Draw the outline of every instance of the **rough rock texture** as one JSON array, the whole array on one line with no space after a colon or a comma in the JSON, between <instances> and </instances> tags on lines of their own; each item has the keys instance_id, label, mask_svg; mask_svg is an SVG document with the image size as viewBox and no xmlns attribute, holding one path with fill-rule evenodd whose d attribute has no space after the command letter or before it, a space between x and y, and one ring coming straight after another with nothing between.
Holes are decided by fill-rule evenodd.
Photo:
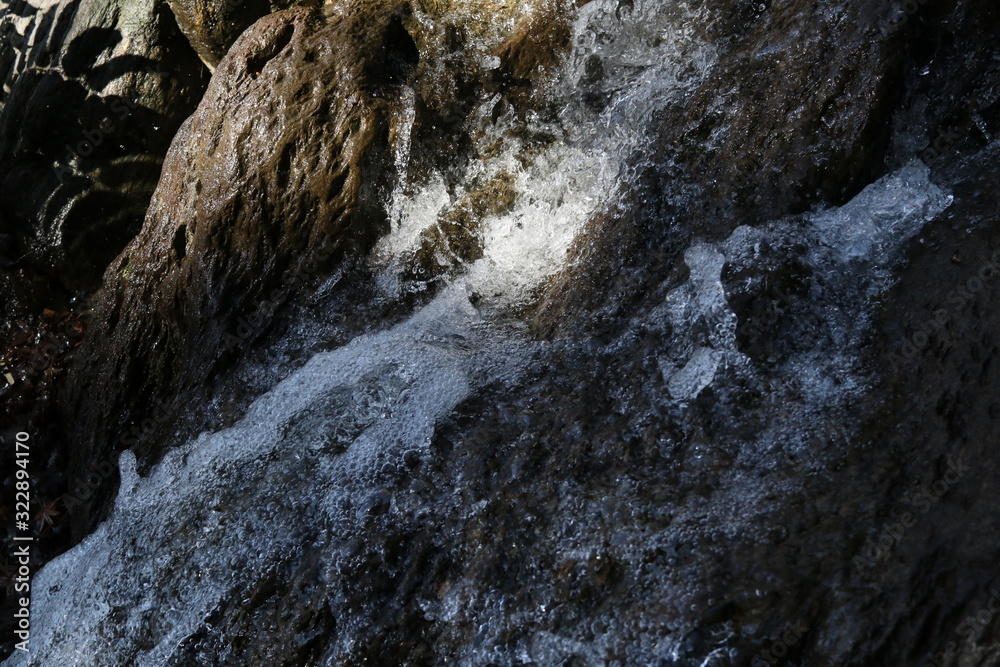
<instances>
[{"instance_id":1,"label":"rough rock texture","mask_svg":"<svg viewBox=\"0 0 1000 667\"><path fill-rule=\"evenodd\" d=\"M0 372L0 436L6 443L20 430L35 436L31 523L36 535L32 569L71 546L69 526L40 522L36 517L60 520L67 515L60 503L68 482L70 442L62 425L60 393L69 363L86 327L79 316L79 292L96 287L105 268L139 229L170 140L207 85L207 73L184 39L164 2L140 0L136 2L19 0L0 3ZM2 470L2 488L14 489L13 448L5 448ZM3 551L3 592L12 588L9 565L14 543L6 539ZM5 638L11 637L12 608L4 605L0 630ZM7 500L0 503L7 522ZM3 527L9 539L13 524Z\"/></svg>"},{"instance_id":2,"label":"rough rock texture","mask_svg":"<svg viewBox=\"0 0 1000 667\"><path fill-rule=\"evenodd\" d=\"M8 3L3 6L0 38L5 44L0 61L0 204L3 214L1 232L13 235L11 255L74 290L94 288L106 266L138 231L160 171L161 160L180 123L191 113L207 82L204 69L178 30L164 1L152 0L120 4L89 0L84 2Z\"/></svg>"},{"instance_id":3,"label":"rough rock texture","mask_svg":"<svg viewBox=\"0 0 1000 667\"><path fill-rule=\"evenodd\" d=\"M263 0L171 0L169 4L180 28L204 63L213 70L236 40L250 25L263 16L297 4L314 5L314 2L293 2L289 1L273 3Z\"/></svg>"},{"instance_id":4,"label":"rough rock texture","mask_svg":"<svg viewBox=\"0 0 1000 667\"><path fill-rule=\"evenodd\" d=\"M136 449L145 464L156 461L165 449L163 437L188 408L204 399L203 385L274 324L273 313L284 301L337 266L336 258L362 255L387 227L385 207L394 178L394 154L403 140L418 143L440 135L438 109L452 103L459 109L449 122L460 123L471 110L464 101L491 83L492 72L478 61L496 51L517 59L522 49L534 49L521 38L519 49L503 36L541 20L507 8L507 33L487 25L467 24L466 48L476 56L463 63L459 73L422 63L423 52L436 53L441 41L468 17L430 6L418 21L405 6L381 5L374 16L364 4L343 3L318 9L298 8L267 16L246 32L220 64L198 110L177 133L142 231L108 270L96 303L91 343L82 350L67 406L67 423L75 423L77 461L112 460L119 450L136 444L134 428L149 424ZM511 196L501 179L441 221L446 228L463 229L462 219L502 209ZM402 84L422 75L411 119L403 116ZM459 157L434 145L437 164ZM95 395L89 390L96 378L114 389ZM422 165L415 159L407 175L419 183ZM113 479L91 501L105 503ZM474 241L466 239L463 257L475 256ZM553 11L544 4L540 15L553 22ZM402 134L406 122L413 124L413 139ZM519 95L532 86L527 81L519 83Z\"/></svg>"},{"instance_id":5,"label":"rough rock texture","mask_svg":"<svg viewBox=\"0 0 1000 667\"><path fill-rule=\"evenodd\" d=\"M173 400L169 413L183 410L185 399L224 363L269 327L274 310L317 274L325 275L338 258L362 253L386 227L383 205L390 177L388 103L418 56L397 15L388 13L379 19L342 14L333 5L325 10L293 9L268 16L243 35L218 68L196 113L181 127L166 158L163 177L152 200L143 230L108 270L95 312L94 333L77 363L85 369L73 390L86 407L77 431L80 462L106 459L127 443L114 436L159 400ZM110 389L88 400L94 381Z\"/></svg>"}]
</instances>

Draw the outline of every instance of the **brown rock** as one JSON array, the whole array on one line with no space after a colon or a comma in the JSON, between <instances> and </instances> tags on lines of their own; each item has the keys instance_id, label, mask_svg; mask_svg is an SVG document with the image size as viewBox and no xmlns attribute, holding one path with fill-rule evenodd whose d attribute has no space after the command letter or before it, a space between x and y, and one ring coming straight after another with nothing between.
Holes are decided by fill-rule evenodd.
<instances>
[{"instance_id":1,"label":"brown rock","mask_svg":"<svg viewBox=\"0 0 1000 667\"><path fill-rule=\"evenodd\" d=\"M385 228L384 187L390 179L388 101L417 56L397 13L372 18L329 7L323 10L291 9L264 18L244 34L220 64L197 112L182 126L165 161L164 174L151 203L143 230L108 270L95 313L95 330L79 361L88 378L74 386L78 398L95 385L103 388L80 416L81 458L100 459L138 439L131 423L159 398L175 397L174 411L183 409L183 398L203 383L219 365L268 328L274 311L312 278L323 274L340 258L362 252Z\"/></svg>"},{"instance_id":2,"label":"brown rock","mask_svg":"<svg viewBox=\"0 0 1000 667\"><path fill-rule=\"evenodd\" d=\"M416 264L419 277L439 276L446 272L482 257L482 244L479 234L482 223L488 216L499 215L510 211L515 203L516 193L513 175L503 170L480 187L469 192L452 207L441 213L436 224L421 232L421 244L412 261Z\"/></svg>"},{"instance_id":3,"label":"brown rock","mask_svg":"<svg viewBox=\"0 0 1000 667\"><path fill-rule=\"evenodd\" d=\"M260 18L270 13L301 4L314 6L316 2L297 2L285 0L274 2L263 0L169 0L170 6L181 30L185 35L198 55L209 68L214 69L242 32Z\"/></svg>"},{"instance_id":4,"label":"brown rock","mask_svg":"<svg viewBox=\"0 0 1000 667\"><path fill-rule=\"evenodd\" d=\"M317 8L298 7L266 16L244 33L220 62L199 108L175 136L142 230L109 268L95 306L94 325L76 363L66 415L77 425L78 461L115 459L116 452L129 446L148 464L159 458L175 420L207 396L204 386L275 322L274 312L311 282L328 274L343 258L361 255L388 226L384 208L395 176L391 148L399 136L401 85L407 83L416 93L411 172L421 153L462 160L458 152L443 151L428 121L454 104L453 123L460 124L477 92L491 85L492 68L482 59L499 50L514 61L530 41L511 42L511 31L535 21L531 5L500 8L511 18L501 30L464 6L428 4L410 11L402 2L372 3L349 2ZM460 201L438 226L439 239L425 238L424 256L443 246L465 261L477 253L476 220L510 207L514 195L511 177L502 175ZM450 59L465 59L461 71L439 68L424 56L451 49ZM106 507L113 480L81 512L93 521L92 507ZM466 37L448 46L458 31Z\"/></svg>"},{"instance_id":5,"label":"brown rock","mask_svg":"<svg viewBox=\"0 0 1000 667\"><path fill-rule=\"evenodd\" d=\"M565 3L554 0L538 2L534 12L530 13L518 23L513 33L496 50L496 56L500 58L502 64L494 73L494 80L514 95L515 99L522 99L551 74L554 68L569 49L572 37L570 8Z\"/></svg>"}]
</instances>

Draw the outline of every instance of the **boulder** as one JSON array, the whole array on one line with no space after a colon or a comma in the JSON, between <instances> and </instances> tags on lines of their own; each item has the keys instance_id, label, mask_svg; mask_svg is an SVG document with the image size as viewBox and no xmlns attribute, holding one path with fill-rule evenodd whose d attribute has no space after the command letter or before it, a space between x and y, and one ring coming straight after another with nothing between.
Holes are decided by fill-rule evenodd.
<instances>
[{"instance_id":1,"label":"boulder","mask_svg":"<svg viewBox=\"0 0 1000 667\"><path fill-rule=\"evenodd\" d=\"M315 6L316 2L297 2L286 0L275 2L264 0L169 0L170 7L180 28L206 66L213 70L241 34L258 19L268 14L300 4Z\"/></svg>"},{"instance_id":2,"label":"boulder","mask_svg":"<svg viewBox=\"0 0 1000 667\"><path fill-rule=\"evenodd\" d=\"M395 182L419 183L429 165L444 168L450 159L462 160L461 151L441 151L442 142L454 140L468 150L463 123L476 92L495 85L495 52L517 63L522 49L534 48L523 36L525 23L539 24L530 6L504 9L508 28L500 31L464 6L409 7L403 3L368 4L347 2L318 8L298 7L265 16L245 32L221 61L198 108L176 134L141 231L108 269L95 300L93 323L72 374L65 419L75 424L78 462L106 459L127 446L136 449L144 466L158 460L177 417L209 396L203 387L280 321L275 312L337 268L361 257L388 228L386 211ZM476 255L475 218L508 208L514 196L509 176L499 175L443 215L439 233L427 233L418 261L435 273L446 270L432 259L439 247L453 248L463 262ZM446 48L462 69L455 72L425 61L424 53L440 54ZM552 3L540 3L540 16L551 23L558 15ZM407 174L396 174L400 151L412 156ZM92 501L102 508L114 479ZM88 504L80 530L98 517ZM448 48L445 42L458 31L466 35ZM520 82L516 93L523 96L533 84ZM88 389L96 381L108 390L95 394ZM541 83L543 69L530 75ZM445 140L441 126L454 132Z\"/></svg>"},{"instance_id":3,"label":"boulder","mask_svg":"<svg viewBox=\"0 0 1000 667\"><path fill-rule=\"evenodd\" d=\"M218 66L201 104L176 135L141 232L109 268L95 306L92 332L80 353L70 405L83 401L78 414L79 463L106 458L137 439L115 436L141 422L158 400L168 400L175 410L183 410L186 397L198 392L203 383L272 326L276 309L345 258L359 257L386 228L385 204L393 170L389 144L391 103L417 60L417 50L402 25L402 13L387 13L375 18L329 6L320 10L295 8L264 17L242 36ZM141 440L140 456L147 454L153 438ZM97 396L89 394L94 382L104 388Z\"/></svg>"}]
</instances>

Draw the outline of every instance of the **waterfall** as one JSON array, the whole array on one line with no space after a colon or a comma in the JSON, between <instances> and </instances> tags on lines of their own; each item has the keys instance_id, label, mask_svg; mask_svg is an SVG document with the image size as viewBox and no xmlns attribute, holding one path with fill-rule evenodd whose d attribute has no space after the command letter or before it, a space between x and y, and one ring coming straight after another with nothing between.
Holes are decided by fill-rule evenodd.
<instances>
[{"instance_id":1,"label":"waterfall","mask_svg":"<svg viewBox=\"0 0 1000 667\"><path fill-rule=\"evenodd\" d=\"M180 665L204 644L204 663L236 664L238 653L211 653L229 642L217 619L300 585L303 599L315 594L338 627L324 653L348 659L366 630L352 612L389 613L344 593L344 581L360 569L360 546L387 521L418 528L431 512L407 486L411 470L433 460L432 442L461 406L489 386L513 386L557 345L532 339L516 315L546 281L566 269L573 247L587 242L588 222L610 210L638 177L657 111L676 103L713 73L719 50L695 32L699 14L682 2L597 0L583 5L575 21L571 53L544 93L557 113L519 116L494 93L484 92L463 129L475 138L475 154L457 180L435 172L409 185L416 97L406 97L393 139L393 157L400 180L388 201L391 228L367 258L382 299L425 290L434 296L393 326L361 335L331 351L320 352L257 398L233 426L204 433L171 451L144 477L129 450L120 455L121 485L111 516L80 544L46 565L32 581L32 654L15 653L4 665ZM714 387L759 383L761 375L737 343L741 323L727 299L723 269L762 262L761 247L799 242L825 291L817 296L822 332L845 350L835 355L803 353L786 360L789 382L800 390L787 418L766 424L743 451L777 451L792 441L799 450L821 407L850 405L861 386L857 349L870 323L868 306L886 294L902 246L953 202L949 192L931 182L926 166L914 161L868 186L846 204L738 229L722 240L696 239L683 255L689 275L657 305L637 315L628 327L667 341L651 361L658 374L649 404L680 415ZM458 641L457 664L483 666L500 663L608 664L624 633L611 612L560 635L548 629L534 632L509 655L500 646L510 626L532 627L550 611L544 607L507 619L505 603L447 583L437 600L423 601L425 617L445 625L462 614L477 621L476 630ZM686 546L693 525L720 525L735 533L750 522L748 507L770 492L733 465L731 485L710 517L699 514L699 503L679 508L657 546L665 553ZM562 516L552 518L568 536L564 549L593 570L601 567L598 547L612 549L637 572L646 566L635 544L649 536L632 535L608 546ZM477 197L491 197L502 190L505 205L491 206L466 229L477 248L467 256L427 241L442 220ZM681 654L685 624L678 620L670 636L660 628L632 627L636 661ZM436 489L451 515L472 516L483 506L461 506L458 489ZM428 246L440 273L426 276L413 269ZM289 562L314 574L312 581L288 581ZM674 579L655 573L653 591L683 587ZM287 632L303 645L314 639L304 629ZM285 630L271 617L261 632Z\"/></svg>"}]
</instances>

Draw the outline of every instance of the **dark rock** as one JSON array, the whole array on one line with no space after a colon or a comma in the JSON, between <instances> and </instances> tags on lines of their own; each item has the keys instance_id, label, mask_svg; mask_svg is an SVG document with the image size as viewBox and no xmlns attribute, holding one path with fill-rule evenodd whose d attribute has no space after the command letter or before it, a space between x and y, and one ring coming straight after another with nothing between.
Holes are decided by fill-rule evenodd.
<instances>
[{"instance_id":1,"label":"dark rock","mask_svg":"<svg viewBox=\"0 0 1000 667\"><path fill-rule=\"evenodd\" d=\"M13 234L17 255L25 255L25 262L72 289L93 288L111 260L137 232L160 171L160 163L172 136L198 100L206 82L205 71L178 30L164 1L152 0L120 6L99 2L57 2L38 10L25 1L4 6L0 40L5 44L0 61L0 80L4 93L0 109L0 205L4 212L5 233Z\"/></svg>"}]
</instances>

